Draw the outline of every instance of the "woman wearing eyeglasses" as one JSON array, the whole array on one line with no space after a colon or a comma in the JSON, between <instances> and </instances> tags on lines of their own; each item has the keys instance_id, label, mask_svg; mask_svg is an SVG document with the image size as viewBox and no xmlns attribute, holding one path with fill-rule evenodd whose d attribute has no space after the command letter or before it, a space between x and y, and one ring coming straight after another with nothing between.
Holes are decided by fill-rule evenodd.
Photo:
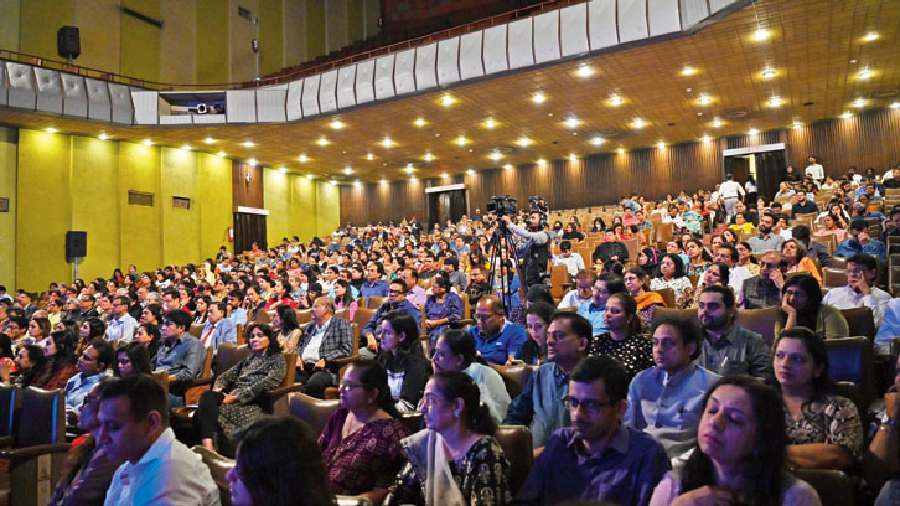
<instances>
[{"instance_id":1,"label":"woman wearing eyeglasses","mask_svg":"<svg viewBox=\"0 0 900 506\"><path fill-rule=\"evenodd\" d=\"M317 443L322 451L330 487L335 493L345 495L366 495L373 504L380 504L387 492L388 487L404 463L399 441L408 434L401 422L392 398L385 369L375 361L358 359L347 368L340 385L340 407L332 414Z\"/></svg>"},{"instance_id":2,"label":"woman wearing eyeglasses","mask_svg":"<svg viewBox=\"0 0 900 506\"><path fill-rule=\"evenodd\" d=\"M423 411L427 428L405 439L401 443L408 462L396 479L385 502L389 506L407 505L428 506L464 506L489 505L504 506L513 500L508 484L509 465L498 442L493 436L496 426L486 406L481 403L479 390L470 377L461 372L444 372L435 374L425 387Z\"/></svg>"},{"instance_id":3,"label":"woman wearing eyeglasses","mask_svg":"<svg viewBox=\"0 0 900 506\"><path fill-rule=\"evenodd\" d=\"M782 290L782 302L781 307L785 315L784 320L776 320L776 331L793 329L798 326L809 328L828 339L847 337L849 333L848 323L840 310L831 305L822 303L823 296L818 281L808 274L803 273L789 277L784 283Z\"/></svg>"}]
</instances>

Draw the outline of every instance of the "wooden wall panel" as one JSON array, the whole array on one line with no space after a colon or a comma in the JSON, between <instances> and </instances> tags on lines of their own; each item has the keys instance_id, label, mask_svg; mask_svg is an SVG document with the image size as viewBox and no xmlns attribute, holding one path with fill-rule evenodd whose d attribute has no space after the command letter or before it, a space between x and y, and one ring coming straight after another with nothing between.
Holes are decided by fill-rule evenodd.
<instances>
[{"instance_id":1,"label":"wooden wall panel","mask_svg":"<svg viewBox=\"0 0 900 506\"><path fill-rule=\"evenodd\" d=\"M265 207L264 201L263 180L262 166L251 166L238 160L234 160L232 164L233 175L232 180L233 194L233 206L241 206L252 207L261 209Z\"/></svg>"}]
</instances>

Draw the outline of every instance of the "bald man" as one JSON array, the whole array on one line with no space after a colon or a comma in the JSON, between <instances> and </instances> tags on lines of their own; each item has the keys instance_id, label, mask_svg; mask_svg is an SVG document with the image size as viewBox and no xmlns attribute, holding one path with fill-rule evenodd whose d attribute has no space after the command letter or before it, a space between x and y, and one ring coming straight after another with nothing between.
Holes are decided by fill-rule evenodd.
<instances>
[{"instance_id":1,"label":"bald man","mask_svg":"<svg viewBox=\"0 0 900 506\"><path fill-rule=\"evenodd\" d=\"M488 295L481 298L477 304L474 316L476 320L476 325L469 328L468 332L474 339L477 351L483 359L490 363L502 365L507 364L518 358L522 345L528 340L526 329L520 325L510 322L506 319L503 303L494 295Z\"/></svg>"}]
</instances>

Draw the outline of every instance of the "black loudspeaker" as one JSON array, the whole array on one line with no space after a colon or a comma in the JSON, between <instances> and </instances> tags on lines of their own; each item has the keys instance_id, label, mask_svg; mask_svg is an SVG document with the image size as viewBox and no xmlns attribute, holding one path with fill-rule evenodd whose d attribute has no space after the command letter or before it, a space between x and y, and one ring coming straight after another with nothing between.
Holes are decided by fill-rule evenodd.
<instances>
[{"instance_id":1,"label":"black loudspeaker","mask_svg":"<svg viewBox=\"0 0 900 506\"><path fill-rule=\"evenodd\" d=\"M70 261L75 258L85 258L87 255L87 233L83 231L68 231L66 234L66 256Z\"/></svg>"},{"instance_id":2,"label":"black loudspeaker","mask_svg":"<svg viewBox=\"0 0 900 506\"><path fill-rule=\"evenodd\" d=\"M62 26L57 33L57 44L59 57L75 60L80 54L80 39L78 27L72 26Z\"/></svg>"}]
</instances>

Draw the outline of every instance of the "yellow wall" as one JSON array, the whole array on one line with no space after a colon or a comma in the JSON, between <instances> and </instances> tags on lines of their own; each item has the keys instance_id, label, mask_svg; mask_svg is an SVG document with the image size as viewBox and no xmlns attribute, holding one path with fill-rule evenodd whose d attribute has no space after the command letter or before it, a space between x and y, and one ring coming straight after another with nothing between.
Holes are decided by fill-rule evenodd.
<instances>
[{"instance_id":1,"label":"yellow wall","mask_svg":"<svg viewBox=\"0 0 900 506\"><path fill-rule=\"evenodd\" d=\"M261 50L260 55L260 69L261 75L272 74L287 65L284 59L285 51L283 33L285 29L294 30L298 27L285 27L284 0L259 0L260 22L259 29L259 37Z\"/></svg>"},{"instance_id":2,"label":"yellow wall","mask_svg":"<svg viewBox=\"0 0 900 506\"><path fill-rule=\"evenodd\" d=\"M326 54L325 4L325 0L305 0L306 6L306 59L312 59L320 55Z\"/></svg>"},{"instance_id":3,"label":"yellow wall","mask_svg":"<svg viewBox=\"0 0 900 506\"><path fill-rule=\"evenodd\" d=\"M197 0L161 0L161 19L165 20L165 24L160 34L160 72L159 81L169 83L197 83L197 36L198 31L197 20Z\"/></svg>"},{"instance_id":4,"label":"yellow wall","mask_svg":"<svg viewBox=\"0 0 900 506\"><path fill-rule=\"evenodd\" d=\"M340 190L338 186L324 183L317 184L316 217L316 234L321 237L329 236L340 224Z\"/></svg>"},{"instance_id":5,"label":"yellow wall","mask_svg":"<svg viewBox=\"0 0 900 506\"><path fill-rule=\"evenodd\" d=\"M196 58L197 74L197 83L224 83L229 81L230 69L228 64L229 58L228 29L229 9L228 2L221 0L197 0Z\"/></svg>"},{"instance_id":6,"label":"yellow wall","mask_svg":"<svg viewBox=\"0 0 900 506\"><path fill-rule=\"evenodd\" d=\"M160 80L161 58L161 35L162 29L130 16L121 16L121 36L120 73L125 75L138 77L154 81ZM161 0L123 0L122 5L147 16L157 19L161 19Z\"/></svg>"},{"instance_id":7,"label":"yellow wall","mask_svg":"<svg viewBox=\"0 0 900 506\"><path fill-rule=\"evenodd\" d=\"M0 283L6 286L11 291L15 285L15 264L16 238L15 234L16 206L16 184L17 130L0 127L0 197L9 198L10 202L9 212L0 213Z\"/></svg>"},{"instance_id":8,"label":"yellow wall","mask_svg":"<svg viewBox=\"0 0 900 506\"><path fill-rule=\"evenodd\" d=\"M272 169L264 169L264 206L270 213L267 219L267 239L270 246L279 243L283 237L290 237L297 235L304 241L308 241L314 236L329 236L338 225L340 217L340 193L338 187L325 182L307 179L303 176L292 174L284 174Z\"/></svg>"},{"instance_id":9,"label":"yellow wall","mask_svg":"<svg viewBox=\"0 0 900 506\"><path fill-rule=\"evenodd\" d=\"M20 5L20 0L0 0L0 10L3 14L0 18L0 48L13 49L17 49L19 46Z\"/></svg>"}]
</instances>

